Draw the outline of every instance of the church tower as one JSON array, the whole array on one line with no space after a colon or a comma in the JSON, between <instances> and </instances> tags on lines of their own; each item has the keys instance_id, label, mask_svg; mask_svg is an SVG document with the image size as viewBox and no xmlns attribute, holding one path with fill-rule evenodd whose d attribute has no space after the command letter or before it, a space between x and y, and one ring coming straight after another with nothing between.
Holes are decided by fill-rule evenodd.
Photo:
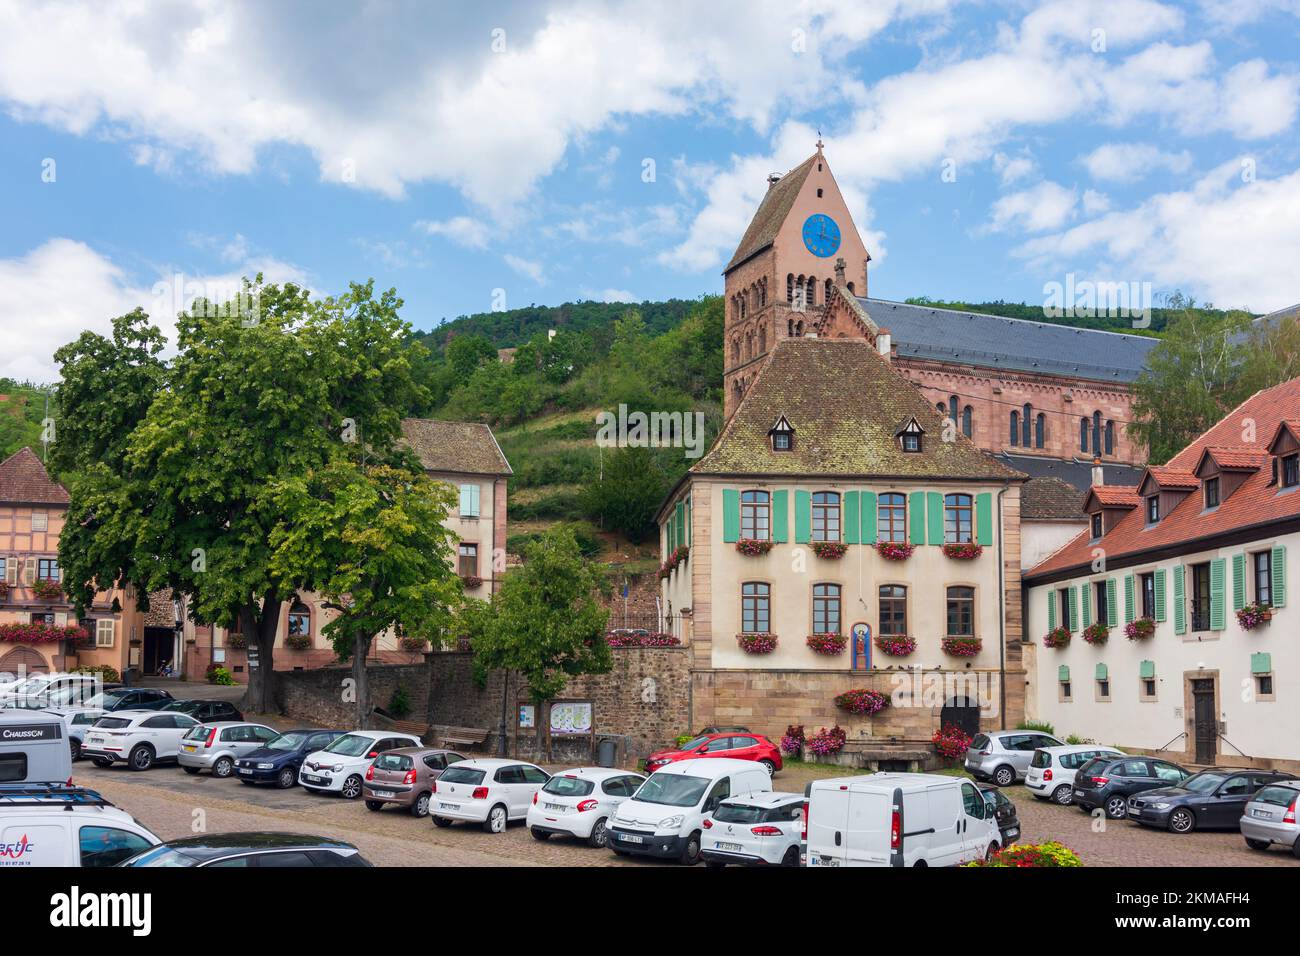
<instances>
[{"instance_id":1,"label":"church tower","mask_svg":"<svg viewBox=\"0 0 1300 956\"><path fill-rule=\"evenodd\" d=\"M851 295L866 297L869 256L824 156L820 139L812 156L783 176L769 176L768 190L724 272L725 301L724 348L724 415L730 417L772 349L781 338L816 335L838 284Z\"/></svg>"}]
</instances>

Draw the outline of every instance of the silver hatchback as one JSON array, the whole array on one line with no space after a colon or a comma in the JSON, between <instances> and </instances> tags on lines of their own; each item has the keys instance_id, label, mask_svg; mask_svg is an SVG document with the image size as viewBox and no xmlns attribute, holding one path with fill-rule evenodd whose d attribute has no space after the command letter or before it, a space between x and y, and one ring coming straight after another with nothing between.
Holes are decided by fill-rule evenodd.
<instances>
[{"instance_id":1,"label":"silver hatchback","mask_svg":"<svg viewBox=\"0 0 1300 956\"><path fill-rule=\"evenodd\" d=\"M1297 823L1297 804L1300 799L1300 780L1275 780L1260 788L1246 804L1240 822L1240 830L1248 846L1253 850L1264 851L1276 843L1288 849L1300 859L1300 827Z\"/></svg>"},{"instance_id":2,"label":"silver hatchback","mask_svg":"<svg viewBox=\"0 0 1300 956\"><path fill-rule=\"evenodd\" d=\"M236 759L262 747L280 733L264 725L240 721L220 721L196 725L181 739L176 760L188 774L196 774L203 770L210 770L215 777L228 777L233 773Z\"/></svg>"},{"instance_id":3,"label":"silver hatchback","mask_svg":"<svg viewBox=\"0 0 1300 956\"><path fill-rule=\"evenodd\" d=\"M1062 742L1050 735L1039 731L1023 730L979 732L972 740L965 759L965 769L978 780L991 781L999 786L1009 786L1025 778L1035 750L1041 748L1063 746Z\"/></svg>"}]
</instances>

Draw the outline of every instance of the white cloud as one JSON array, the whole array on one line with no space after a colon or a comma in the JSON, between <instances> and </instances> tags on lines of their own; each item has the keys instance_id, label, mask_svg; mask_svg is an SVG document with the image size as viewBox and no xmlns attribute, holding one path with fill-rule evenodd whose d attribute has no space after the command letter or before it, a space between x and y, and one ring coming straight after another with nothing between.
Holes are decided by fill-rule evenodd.
<instances>
[{"instance_id":1,"label":"white cloud","mask_svg":"<svg viewBox=\"0 0 1300 956\"><path fill-rule=\"evenodd\" d=\"M993 157L993 169L999 174L1003 187L1035 174L1038 165L1030 155L1009 156L1002 152L996 152Z\"/></svg>"},{"instance_id":2,"label":"white cloud","mask_svg":"<svg viewBox=\"0 0 1300 956\"><path fill-rule=\"evenodd\" d=\"M480 250L488 247L490 236L490 227L482 221L468 216L456 216L442 221L420 220L415 223L415 228L423 230L426 234L442 236L461 246Z\"/></svg>"},{"instance_id":3,"label":"white cloud","mask_svg":"<svg viewBox=\"0 0 1300 956\"><path fill-rule=\"evenodd\" d=\"M635 303L641 300L630 291L616 288L608 288L597 290L584 287L581 291L581 295L586 298L609 303Z\"/></svg>"},{"instance_id":4,"label":"white cloud","mask_svg":"<svg viewBox=\"0 0 1300 956\"><path fill-rule=\"evenodd\" d=\"M1109 210L1111 203L1109 196L1096 190L1088 189L1083 193L1082 204L1084 213L1090 216L1099 214Z\"/></svg>"},{"instance_id":5,"label":"white cloud","mask_svg":"<svg viewBox=\"0 0 1300 956\"><path fill-rule=\"evenodd\" d=\"M993 205L990 220L986 228L993 232L1003 232L1015 229L1031 232L1040 232L1059 228L1072 218L1078 201L1077 189L1067 188L1051 181L1043 181L1025 190L1000 197Z\"/></svg>"},{"instance_id":6,"label":"white cloud","mask_svg":"<svg viewBox=\"0 0 1300 956\"><path fill-rule=\"evenodd\" d=\"M1130 182L1143 178L1160 169L1175 173L1184 173L1190 169L1193 161L1191 153L1185 150L1177 153L1163 151L1152 145L1139 143L1106 143L1080 159L1093 179L1117 182Z\"/></svg>"},{"instance_id":7,"label":"white cloud","mask_svg":"<svg viewBox=\"0 0 1300 956\"><path fill-rule=\"evenodd\" d=\"M531 280L538 285L545 285L544 269L541 263L533 260L529 260L507 252L503 258L507 265L513 270Z\"/></svg>"}]
</instances>

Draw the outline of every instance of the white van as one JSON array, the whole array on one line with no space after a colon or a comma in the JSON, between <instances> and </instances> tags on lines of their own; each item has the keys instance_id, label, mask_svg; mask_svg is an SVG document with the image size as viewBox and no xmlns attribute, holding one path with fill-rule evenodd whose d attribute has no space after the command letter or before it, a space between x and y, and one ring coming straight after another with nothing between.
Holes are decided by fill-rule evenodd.
<instances>
[{"instance_id":1,"label":"white van","mask_svg":"<svg viewBox=\"0 0 1300 956\"><path fill-rule=\"evenodd\" d=\"M47 713L20 711L0 711L0 784L15 784L35 782L69 783L72 773L70 750L65 727L61 718Z\"/></svg>"},{"instance_id":2,"label":"white van","mask_svg":"<svg viewBox=\"0 0 1300 956\"><path fill-rule=\"evenodd\" d=\"M906 773L879 773L870 775L819 780L808 785L805 812L806 865L812 867L869 866L952 866L982 858L1001 847L1000 831L993 812L971 780L936 774Z\"/></svg>"},{"instance_id":3,"label":"white van","mask_svg":"<svg viewBox=\"0 0 1300 956\"><path fill-rule=\"evenodd\" d=\"M701 758L676 761L654 772L617 810L610 828L609 845L616 855L636 854L676 860L692 866L701 859L701 834L704 816L714 811L726 798L771 791L771 776L761 764L752 761L723 758Z\"/></svg>"},{"instance_id":4,"label":"white van","mask_svg":"<svg viewBox=\"0 0 1300 956\"><path fill-rule=\"evenodd\" d=\"M114 806L92 789L48 784L0 784L0 869L15 867L109 867L160 843L159 838L124 811Z\"/></svg>"}]
</instances>

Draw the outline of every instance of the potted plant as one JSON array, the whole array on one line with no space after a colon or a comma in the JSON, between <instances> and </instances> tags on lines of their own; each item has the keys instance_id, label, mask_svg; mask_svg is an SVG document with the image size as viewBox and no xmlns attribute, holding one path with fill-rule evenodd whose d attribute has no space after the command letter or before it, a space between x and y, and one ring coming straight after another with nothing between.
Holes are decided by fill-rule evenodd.
<instances>
[{"instance_id":1,"label":"potted plant","mask_svg":"<svg viewBox=\"0 0 1300 956\"><path fill-rule=\"evenodd\" d=\"M778 639L776 635L769 633L742 633L737 635L738 644L746 653L759 655L771 653L777 647Z\"/></svg>"},{"instance_id":2,"label":"potted plant","mask_svg":"<svg viewBox=\"0 0 1300 956\"><path fill-rule=\"evenodd\" d=\"M1071 639L1072 635L1068 627L1063 626L1059 626L1049 631L1044 637L1043 642L1044 646L1048 648L1059 648L1067 646Z\"/></svg>"},{"instance_id":3,"label":"potted plant","mask_svg":"<svg viewBox=\"0 0 1300 956\"><path fill-rule=\"evenodd\" d=\"M56 601L62 598L64 594L61 583L54 580L38 578L29 586L33 593L39 598L45 601Z\"/></svg>"},{"instance_id":4,"label":"potted plant","mask_svg":"<svg viewBox=\"0 0 1300 956\"><path fill-rule=\"evenodd\" d=\"M292 634L285 637L284 645L288 648L294 650L305 650L310 648L312 644L310 636L303 634Z\"/></svg>"},{"instance_id":5,"label":"potted plant","mask_svg":"<svg viewBox=\"0 0 1300 956\"><path fill-rule=\"evenodd\" d=\"M876 553L885 560L896 561L903 561L910 557L914 550L914 545L904 542L880 542L875 545Z\"/></svg>"},{"instance_id":6,"label":"potted plant","mask_svg":"<svg viewBox=\"0 0 1300 956\"><path fill-rule=\"evenodd\" d=\"M841 542L821 541L811 543L811 547L814 554L820 558L832 560L836 560L844 556L847 551L847 545Z\"/></svg>"},{"instance_id":7,"label":"potted plant","mask_svg":"<svg viewBox=\"0 0 1300 956\"><path fill-rule=\"evenodd\" d=\"M972 738L956 725L950 724L943 726L933 734L932 739L937 754L946 761L963 758L970 745Z\"/></svg>"},{"instance_id":8,"label":"potted plant","mask_svg":"<svg viewBox=\"0 0 1300 956\"><path fill-rule=\"evenodd\" d=\"M479 587L483 584L483 579L476 575L462 575L461 578L465 588L468 589L474 589Z\"/></svg>"},{"instance_id":9,"label":"potted plant","mask_svg":"<svg viewBox=\"0 0 1300 956\"><path fill-rule=\"evenodd\" d=\"M806 742L804 725L789 725L784 736L781 738L780 745L782 752L794 759L800 759Z\"/></svg>"},{"instance_id":10,"label":"potted plant","mask_svg":"<svg viewBox=\"0 0 1300 956\"><path fill-rule=\"evenodd\" d=\"M982 649L982 641L977 638L948 637L943 639L941 646L944 652L954 657L973 657L979 654Z\"/></svg>"},{"instance_id":11,"label":"potted plant","mask_svg":"<svg viewBox=\"0 0 1300 956\"><path fill-rule=\"evenodd\" d=\"M846 732L837 725L829 729L823 727L811 738L806 741L806 749L811 753L817 756L829 756L838 753L843 747L847 738Z\"/></svg>"},{"instance_id":12,"label":"potted plant","mask_svg":"<svg viewBox=\"0 0 1300 956\"><path fill-rule=\"evenodd\" d=\"M773 541L765 539L746 539L742 538L735 543L736 550L743 555L750 556L763 556L770 552L773 546Z\"/></svg>"},{"instance_id":13,"label":"potted plant","mask_svg":"<svg viewBox=\"0 0 1300 956\"><path fill-rule=\"evenodd\" d=\"M880 692L862 688L858 688L838 695L833 698L834 705L847 712L858 715L871 716L888 707L890 703L889 697Z\"/></svg>"},{"instance_id":14,"label":"potted plant","mask_svg":"<svg viewBox=\"0 0 1300 956\"><path fill-rule=\"evenodd\" d=\"M883 653L892 657L904 657L913 653L917 647L915 638L907 636L880 636L873 639L874 645Z\"/></svg>"},{"instance_id":15,"label":"potted plant","mask_svg":"<svg viewBox=\"0 0 1300 956\"><path fill-rule=\"evenodd\" d=\"M979 557L983 550L983 546L975 543L948 543L943 545L942 549L945 556L958 560L971 560Z\"/></svg>"},{"instance_id":16,"label":"potted plant","mask_svg":"<svg viewBox=\"0 0 1300 956\"><path fill-rule=\"evenodd\" d=\"M1236 612L1238 624L1244 630L1249 631L1270 620L1272 616L1272 610L1270 606L1252 602Z\"/></svg>"},{"instance_id":17,"label":"potted plant","mask_svg":"<svg viewBox=\"0 0 1300 956\"><path fill-rule=\"evenodd\" d=\"M1153 619L1149 617L1140 617L1133 621L1129 622L1125 625L1125 635L1130 641L1146 639L1152 636L1155 631L1155 623Z\"/></svg>"},{"instance_id":18,"label":"potted plant","mask_svg":"<svg viewBox=\"0 0 1300 956\"><path fill-rule=\"evenodd\" d=\"M1082 634L1083 639L1088 643L1094 645L1102 645L1107 642L1109 635L1109 628L1105 623L1097 622L1085 628Z\"/></svg>"},{"instance_id":19,"label":"potted plant","mask_svg":"<svg viewBox=\"0 0 1300 956\"><path fill-rule=\"evenodd\" d=\"M836 655L841 653L847 645L847 638L839 634L834 633L810 634L806 639L806 645L816 653L824 655Z\"/></svg>"}]
</instances>

